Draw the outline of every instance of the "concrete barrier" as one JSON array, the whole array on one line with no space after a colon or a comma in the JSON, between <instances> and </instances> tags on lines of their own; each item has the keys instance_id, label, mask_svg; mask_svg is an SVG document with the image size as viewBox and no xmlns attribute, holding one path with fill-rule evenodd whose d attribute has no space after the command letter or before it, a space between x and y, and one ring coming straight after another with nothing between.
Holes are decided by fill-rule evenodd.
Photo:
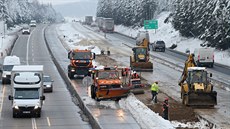
<instances>
[{"instance_id":1,"label":"concrete barrier","mask_svg":"<svg viewBox=\"0 0 230 129\"><path fill-rule=\"evenodd\" d=\"M50 48L46 38L46 35L45 35L47 27L46 27L44 31L44 37L46 45L56 67L57 67L58 71L65 82L69 91L73 97L76 97L79 103L79 105L78 105L85 114L89 119L89 123L90 123L93 129L102 129L102 128L96 119L92 114L90 110L84 103L80 96L74 88L74 87L71 83L71 82L65 72L60 65L54 56Z\"/></svg>"}]
</instances>

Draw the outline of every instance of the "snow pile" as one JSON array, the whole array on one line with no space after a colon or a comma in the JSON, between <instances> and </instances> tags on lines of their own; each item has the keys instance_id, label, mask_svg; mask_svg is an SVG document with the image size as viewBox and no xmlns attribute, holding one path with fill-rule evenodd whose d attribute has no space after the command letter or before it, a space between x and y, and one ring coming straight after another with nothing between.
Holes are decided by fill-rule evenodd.
<instances>
[{"instance_id":1,"label":"snow pile","mask_svg":"<svg viewBox=\"0 0 230 129\"><path fill-rule=\"evenodd\" d=\"M186 49L189 49L191 53L193 53L195 48L201 48L200 44L204 43L205 41L195 38L190 38L182 37L179 32L175 30L170 22L168 23L164 23L164 20L169 16L170 12L164 12L160 14L157 19L158 21L158 27L160 27L156 30L148 30L150 35L150 42L153 42L157 40L164 40L166 44L166 47L170 47L172 44L176 44L178 46L174 49L176 50L185 53ZM230 53L227 51L229 50L223 51L219 50L215 50L215 54L214 58L215 62L230 66ZM127 27L121 26L116 26L115 29L118 32L132 37L136 37L138 30L136 29L132 29ZM139 30L143 30L143 28L139 28Z\"/></svg>"},{"instance_id":2,"label":"snow pile","mask_svg":"<svg viewBox=\"0 0 230 129\"><path fill-rule=\"evenodd\" d=\"M200 122L190 122L186 123L186 124L174 121L170 122L172 123L174 127L181 128L195 128L199 129L197 128L202 129L210 129L209 123L207 121L200 119ZM213 127L212 129L214 129Z\"/></svg>"},{"instance_id":3,"label":"snow pile","mask_svg":"<svg viewBox=\"0 0 230 129\"><path fill-rule=\"evenodd\" d=\"M122 108L127 109L128 109L139 124L142 128L143 129L172 129L174 128L172 124L168 121L162 118L162 117L155 113L151 110L148 107L138 100L136 98L134 95L130 95L125 99L123 99L119 101L119 105L120 104Z\"/></svg>"}]
</instances>

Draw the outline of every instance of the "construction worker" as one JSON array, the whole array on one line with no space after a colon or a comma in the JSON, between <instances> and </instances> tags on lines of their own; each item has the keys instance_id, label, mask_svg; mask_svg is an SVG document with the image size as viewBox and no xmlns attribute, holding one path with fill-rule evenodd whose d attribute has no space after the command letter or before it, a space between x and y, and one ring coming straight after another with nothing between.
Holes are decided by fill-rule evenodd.
<instances>
[{"instance_id":1,"label":"construction worker","mask_svg":"<svg viewBox=\"0 0 230 129\"><path fill-rule=\"evenodd\" d=\"M157 95L159 90L158 81L154 82L151 86L152 98L152 100L153 102L157 103Z\"/></svg>"},{"instance_id":2,"label":"construction worker","mask_svg":"<svg viewBox=\"0 0 230 129\"><path fill-rule=\"evenodd\" d=\"M132 79L136 79L140 77L139 76L136 72L137 71L133 71L132 75Z\"/></svg>"},{"instance_id":3,"label":"construction worker","mask_svg":"<svg viewBox=\"0 0 230 129\"><path fill-rule=\"evenodd\" d=\"M168 98L166 98L163 103L163 118L166 120L168 120L168 109L169 105L168 102Z\"/></svg>"}]
</instances>

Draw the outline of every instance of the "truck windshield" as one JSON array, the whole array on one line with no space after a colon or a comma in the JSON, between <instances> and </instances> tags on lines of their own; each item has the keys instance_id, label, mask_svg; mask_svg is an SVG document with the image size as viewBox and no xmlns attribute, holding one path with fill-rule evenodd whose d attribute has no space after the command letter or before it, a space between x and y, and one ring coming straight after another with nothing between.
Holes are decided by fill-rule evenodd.
<instances>
[{"instance_id":1,"label":"truck windshield","mask_svg":"<svg viewBox=\"0 0 230 129\"><path fill-rule=\"evenodd\" d=\"M39 88L15 88L15 93L14 98L17 99L39 99Z\"/></svg>"},{"instance_id":2,"label":"truck windshield","mask_svg":"<svg viewBox=\"0 0 230 129\"><path fill-rule=\"evenodd\" d=\"M14 65L3 65L3 71L12 71L12 69Z\"/></svg>"},{"instance_id":3,"label":"truck windshield","mask_svg":"<svg viewBox=\"0 0 230 129\"><path fill-rule=\"evenodd\" d=\"M98 78L101 79L116 79L120 76L119 75L117 71L105 71L103 72L99 72L98 74Z\"/></svg>"},{"instance_id":4,"label":"truck windshield","mask_svg":"<svg viewBox=\"0 0 230 129\"><path fill-rule=\"evenodd\" d=\"M72 54L72 59L90 59L91 57L91 52L76 52L78 53L74 52Z\"/></svg>"}]
</instances>

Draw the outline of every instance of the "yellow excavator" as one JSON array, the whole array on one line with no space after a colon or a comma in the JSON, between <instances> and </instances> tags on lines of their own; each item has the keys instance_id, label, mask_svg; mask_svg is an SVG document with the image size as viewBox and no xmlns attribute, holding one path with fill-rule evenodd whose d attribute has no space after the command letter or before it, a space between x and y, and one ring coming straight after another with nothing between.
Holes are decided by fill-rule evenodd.
<instances>
[{"instance_id":1,"label":"yellow excavator","mask_svg":"<svg viewBox=\"0 0 230 129\"><path fill-rule=\"evenodd\" d=\"M213 90L213 86L208 78L208 76L209 74L211 78L212 76L212 74L207 72L207 69L204 67L196 67L194 60L194 55L192 54L191 53L188 57L188 58L185 63L184 69L180 79L179 84L181 88L181 95L182 103L187 106L212 106L217 105L217 92Z\"/></svg>"},{"instance_id":2,"label":"yellow excavator","mask_svg":"<svg viewBox=\"0 0 230 129\"><path fill-rule=\"evenodd\" d=\"M152 72L153 70L153 63L152 63L148 60L150 59L149 56L149 49L150 51L149 45L149 41L146 39L144 39L142 43L139 46L132 48L133 54L133 56L130 56L130 66L132 70L140 72L140 71L147 72Z\"/></svg>"}]
</instances>

